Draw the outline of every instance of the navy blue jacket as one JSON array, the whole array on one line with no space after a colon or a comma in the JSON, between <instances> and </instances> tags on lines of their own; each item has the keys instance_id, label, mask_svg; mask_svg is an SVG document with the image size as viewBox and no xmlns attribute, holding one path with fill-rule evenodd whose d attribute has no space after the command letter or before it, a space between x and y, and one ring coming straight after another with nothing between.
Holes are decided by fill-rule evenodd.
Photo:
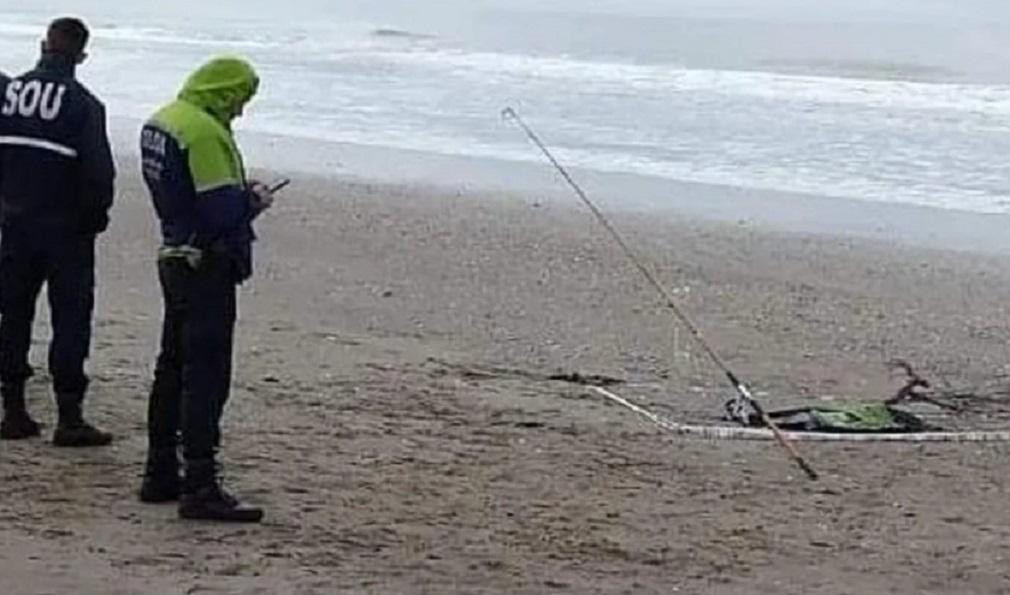
<instances>
[{"instance_id":1,"label":"navy blue jacket","mask_svg":"<svg viewBox=\"0 0 1010 595\"><path fill-rule=\"evenodd\" d=\"M239 284L252 275L252 243L256 238L251 224L257 213L252 209L253 198L250 191L244 187L227 184L201 191L197 190L190 164L193 156L189 153L199 147L183 147L177 138L163 130L156 123L149 123L142 129L141 142L142 171L160 221L164 245L168 247L189 246L224 256L231 262L234 279Z\"/></svg>"},{"instance_id":2,"label":"navy blue jacket","mask_svg":"<svg viewBox=\"0 0 1010 595\"><path fill-rule=\"evenodd\" d=\"M107 133L105 107L75 77L75 64L70 58L57 54L44 54L35 69L6 83L0 96L0 220L6 226L26 226L44 233L98 234L106 229L114 192L115 169Z\"/></svg>"},{"instance_id":3,"label":"navy blue jacket","mask_svg":"<svg viewBox=\"0 0 1010 595\"><path fill-rule=\"evenodd\" d=\"M7 87L10 80L3 72L0 72L0 98L4 97ZM3 156L3 147L4 146L0 145L0 163L2 163ZM2 167L0 167L0 186L2 186L2 171Z\"/></svg>"}]
</instances>

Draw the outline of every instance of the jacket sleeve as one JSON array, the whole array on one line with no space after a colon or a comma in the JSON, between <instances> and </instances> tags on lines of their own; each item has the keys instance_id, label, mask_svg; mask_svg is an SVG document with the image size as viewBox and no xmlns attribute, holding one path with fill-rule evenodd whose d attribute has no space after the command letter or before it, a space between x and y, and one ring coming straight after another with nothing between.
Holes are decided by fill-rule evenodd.
<instances>
[{"instance_id":1,"label":"jacket sleeve","mask_svg":"<svg viewBox=\"0 0 1010 595\"><path fill-rule=\"evenodd\" d=\"M83 223L86 231L98 234L107 228L109 220L108 212L112 206L114 195L115 167L107 132L106 113L102 103L94 102L86 114L80 141L79 153L81 162L81 204Z\"/></svg>"},{"instance_id":2,"label":"jacket sleeve","mask_svg":"<svg viewBox=\"0 0 1010 595\"><path fill-rule=\"evenodd\" d=\"M209 239L212 245L223 250L232 263L233 280L239 284L252 274L252 243L255 239L252 222L255 217L250 192L247 188L235 148L219 135L198 135L188 148L189 168L196 192L194 211L198 236Z\"/></svg>"},{"instance_id":3,"label":"jacket sleeve","mask_svg":"<svg viewBox=\"0 0 1010 595\"><path fill-rule=\"evenodd\" d=\"M210 135L201 135L196 138L188 148L188 161L189 171L196 191L195 212L198 230L201 236L218 240L224 239L249 240L247 231L254 216L250 194L241 178L235 175L227 161L230 149L217 138Z\"/></svg>"}]
</instances>

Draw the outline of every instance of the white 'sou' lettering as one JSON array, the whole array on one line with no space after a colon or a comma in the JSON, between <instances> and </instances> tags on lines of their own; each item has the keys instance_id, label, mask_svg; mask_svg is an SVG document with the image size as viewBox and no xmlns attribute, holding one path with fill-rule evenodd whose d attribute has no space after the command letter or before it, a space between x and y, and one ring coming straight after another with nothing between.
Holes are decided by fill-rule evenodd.
<instances>
[{"instance_id":1,"label":"white 'sou' lettering","mask_svg":"<svg viewBox=\"0 0 1010 595\"><path fill-rule=\"evenodd\" d=\"M50 82L44 90L40 106L40 115L43 120L50 121L55 120L59 115L62 108L63 97L66 91L66 85L61 84L57 86Z\"/></svg>"},{"instance_id":2,"label":"white 'sou' lettering","mask_svg":"<svg viewBox=\"0 0 1010 595\"><path fill-rule=\"evenodd\" d=\"M18 113L24 117L32 117L36 112L41 99L42 87L42 83L36 79L25 84L21 92L18 107Z\"/></svg>"},{"instance_id":3,"label":"white 'sou' lettering","mask_svg":"<svg viewBox=\"0 0 1010 595\"><path fill-rule=\"evenodd\" d=\"M25 83L19 80L15 80L10 83L7 88L1 113L5 116L12 116L16 114L26 118L32 118L37 116L46 121L55 120L60 114L67 85L35 80Z\"/></svg>"},{"instance_id":4,"label":"white 'sou' lettering","mask_svg":"<svg viewBox=\"0 0 1010 595\"><path fill-rule=\"evenodd\" d=\"M19 100L20 92L23 86L23 81L15 80L10 82L6 90L4 104L0 113L5 116L13 116L17 110Z\"/></svg>"}]
</instances>

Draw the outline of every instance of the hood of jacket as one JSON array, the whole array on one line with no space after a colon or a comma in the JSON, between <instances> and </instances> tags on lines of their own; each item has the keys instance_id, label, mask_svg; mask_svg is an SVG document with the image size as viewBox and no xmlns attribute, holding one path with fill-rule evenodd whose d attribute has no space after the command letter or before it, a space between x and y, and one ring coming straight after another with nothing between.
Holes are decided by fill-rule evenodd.
<instances>
[{"instance_id":1,"label":"hood of jacket","mask_svg":"<svg viewBox=\"0 0 1010 595\"><path fill-rule=\"evenodd\" d=\"M188 77L179 95L179 99L191 103L210 114L225 126L230 128L231 122L242 113L244 107L256 94L259 84L259 79L251 64L241 58L221 57L207 62Z\"/></svg>"}]
</instances>

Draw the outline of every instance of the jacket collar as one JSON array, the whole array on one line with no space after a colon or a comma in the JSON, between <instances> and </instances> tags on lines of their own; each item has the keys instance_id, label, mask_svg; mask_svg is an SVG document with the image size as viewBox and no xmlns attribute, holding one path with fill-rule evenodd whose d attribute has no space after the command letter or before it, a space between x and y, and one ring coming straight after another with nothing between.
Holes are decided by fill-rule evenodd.
<instances>
[{"instance_id":1,"label":"jacket collar","mask_svg":"<svg viewBox=\"0 0 1010 595\"><path fill-rule=\"evenodd\" d=\"M71 77L75 75L77 65L74 59L63 54L52 52L44 52L37 65L38 70Z\"/></svg>"}]
</instances>

